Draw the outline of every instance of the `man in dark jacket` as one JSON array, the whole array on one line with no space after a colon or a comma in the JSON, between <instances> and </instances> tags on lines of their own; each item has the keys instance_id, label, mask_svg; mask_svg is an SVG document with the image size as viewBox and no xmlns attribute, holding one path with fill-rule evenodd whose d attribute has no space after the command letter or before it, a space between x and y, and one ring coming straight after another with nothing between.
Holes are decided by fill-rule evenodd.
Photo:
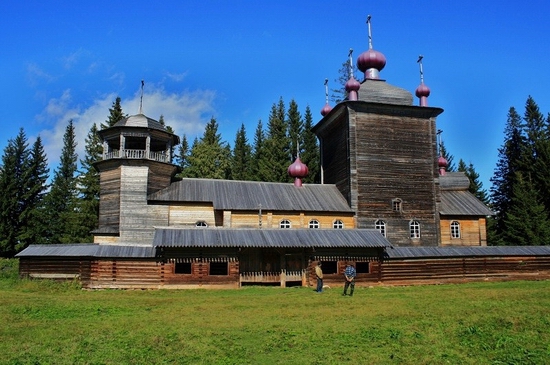
<instances>
[{"instance_id":1,"label":"man in dark jacket","mask_svg":"<svg viewBox=\"0 0 550 365\"><path fill-rule=\"evenodd\" d=\"M344 272L345 280L343 296L346 296L347 294L348 287L350 287L350 296L353 296L355 284L356 271L354 267L351 265L347 265Z\"/></svg>"}]
</instances>

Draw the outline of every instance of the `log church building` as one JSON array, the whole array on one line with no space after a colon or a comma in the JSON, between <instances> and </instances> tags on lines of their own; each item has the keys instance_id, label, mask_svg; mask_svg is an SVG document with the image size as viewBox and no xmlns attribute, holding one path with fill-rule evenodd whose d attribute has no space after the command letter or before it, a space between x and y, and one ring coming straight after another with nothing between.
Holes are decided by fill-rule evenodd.
<instances>
[{"instance_id":1,"label":"log church building","mask_svg":"<svg viewBox=\"0 0 550 365\"><path fill-rule=\"evenodd\" d=\"M550 277L550 250L544 247L487 247L486 220L493 212L468 191L469 179L461 172L445 172L447 162L438 153L438 134L436 119L444 109L428 106L429 89L422 80L415 93L419 100L417 106L410 91L389 84L379 76L387 61L369 42L369 48L357 58L357 67L364 75L360 83L351 75L346 85L347 99L331 108L327 101L321 111L322 119L312 128L320 142L321 184L303 184L301 179L307 174L307 167L298 159L287 168L295 183L281 183L202 179L174 179L179 169L170 159L180 139L157 121L141 114L131 116L99 132L103 145L103 159L95 164L100 176L100 201L99 224L91 244L32 245L18 254L21 276L56 279L79 279L84 288L236 288L246 285L311 286L315 280L313 268L321 260L327 285L342 285L343 270L348 263L357 268L357 284L361 286L486 280L535 279Z\"/></svg>"}]
</instances>

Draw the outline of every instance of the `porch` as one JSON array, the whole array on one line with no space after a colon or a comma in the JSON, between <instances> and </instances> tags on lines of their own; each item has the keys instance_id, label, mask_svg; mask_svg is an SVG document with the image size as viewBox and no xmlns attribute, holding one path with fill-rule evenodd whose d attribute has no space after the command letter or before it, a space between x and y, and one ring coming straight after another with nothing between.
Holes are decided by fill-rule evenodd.
<instances>
[{"instance_id":1,"label":"porch","mask_svg":"<svg viewBox=\"0 0 550 365\"><path fill-rule=\"evenodd\" d=\"M278 284L283 287L300 285L298 286L307 286L307 275L306 277L307 270L304 269L300 270L289 270L283 269L279 272L266 272L262 271L254 272L242 272L239 276L239 287L246 285L273 285Z\"/></svg>"}]
</instances>

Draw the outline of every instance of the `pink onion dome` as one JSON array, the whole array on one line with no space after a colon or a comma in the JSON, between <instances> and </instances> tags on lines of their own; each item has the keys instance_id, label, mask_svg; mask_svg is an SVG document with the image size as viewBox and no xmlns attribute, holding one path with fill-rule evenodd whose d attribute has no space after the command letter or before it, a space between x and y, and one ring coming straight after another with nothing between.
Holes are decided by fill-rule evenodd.
<instances>
[{"instance_id":1,"label":"pink onion dome","mask_svg":"<svg viewBox=\"0 0 550 365\"><path fill-rule=\"evenodd\" d=\"M422 97L428 97L430 94L430 90L428 86L427 86L423 83L421 83L417 88L415 93L417 97L421 98Z\"/></svg>"},{"instance_id":2,"label":"pink onion dome","mask_svg":"<svg viewBox=\"0 0 550 365\"><path fill-rule=\"evenodd\" d=\"M332 108L327 102L321 110L321 114L323 117L327 115L332 109Z\"/></svg>"},{"instance_id":3,"label":"pink onion dome","mask_svg":"<svg viewBox=\"0 0 550 365\"><path fill-rule=\"evenodd\" d=\"M385 67L386 63L386 58L382 53L371 48L360 55L357 60L357 68L365 74L365 79L379 79L378 73Z\"/></svg>"},{"instance_id":4,"label":"pink onion dome","mask_svg":"<svg viewBox=\"0 0 550 365\"><path fill-rule=\"evenodd\" d=\"M297 157L295 161L289 166L288 171L289 176L295 178L294 186L302 186L302 184L301 179L307 176L308 174L308 166L301 162L301 161L299 157Z\"/></svg>"},{"instance_id":5,"label":"pink onion dome","mask_svg":"<svg viewBox=\"0 0 550 365\"><path fill-rule=\"evenodd\" d=\"M358 96L357 92L360 88L360 84L353 76L348 79L345 85L345 89L348 93L348 100L354 101L358 100Z\"/></svg>"},{"instance_id":6,"label":"pink onion dome","mask_svg":"<svg viewBox=\"0 0 550 365\"><path fill-rule=\"evenodd\" d=\"M438 159L439 174L441 175L445 175L446 170L448 163L446 159L442 156L441 155Z\"/></svg>"}]
</instances>

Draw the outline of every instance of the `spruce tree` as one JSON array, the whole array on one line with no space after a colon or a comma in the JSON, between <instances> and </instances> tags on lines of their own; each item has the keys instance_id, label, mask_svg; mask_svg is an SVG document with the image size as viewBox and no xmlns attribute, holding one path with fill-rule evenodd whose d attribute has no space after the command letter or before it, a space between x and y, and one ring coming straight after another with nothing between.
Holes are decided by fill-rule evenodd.
<instances>
[{"instance_id":1,"label":"spruce tree","mask_svg":"<svg viewBox=\"0 0 550 365\"><path fill-rule=\"evenodd\" d=\"M176 175L176 177L181 178L187 176L187 169L189 166L189 145L185 133L182 137L181 143L179 147L178 152L175 163L181 168L181 172Z\"/></svg>"},{"instance_id":2,"label":"spruce tree","mask_svg":"<svg viewBox=\"0 0 550 365\"><path fill-rule=\"evenodd\" d=\"M290 143L287 133L287 125L285 121L285 108L282 96L277 104L273 104L269 118L267 136L265 140L264 158L259 161L259 180L271 182L289 182L290 178L287 173L288 167L291 163L289 147Z\"/></svg>"},{"instance_id":3,"label":"spruce tree","mask_svg":"<svg viewBox=\"0 0 550 365\"><path fill-rule=\"evenodd\" d=\"M26 207L23 211L20 218L22 230L18 233L18 243L16 247L16 251L20 251L31 244L40 244L46 242L45 238L49 222L47 220L44 203L46 194L48 187L47 180L49 176L49 169L47 166L47 159L42 142L41 138L39 135L32 146L25 170L24 179L24 190L22 206Z\"/></svg>"},{"instance_id":4,"label":"spruce tree","mask_svg":"<svg viewBox=\"0 0 550 365\"><path fill-rule=\"evenodd\" d=\"M543 203L538 200L539 195L529 176L523 176L522 172L517 172L514 184L512 189L513 193L511 200L510 208L503 218L506 230L503 230L501 243L514 246L518 245L522 246L529 245L546 245L550 244L550 223L548 215Z\"/></svg>"},{"instance_id":5,"label":"spruce tree","mask_svg":"<svg viewBox=\"0 0 550 365\"><path fill-rule=\"evenodd\" d=\"M473 163L470 163L468 166L461 158L459 161L457 171L464 172L470 181L470 184L468 190L471 193L478 199L488 206L489 203L489 199L486 191L483 187L483 183L479 179L480 176L475 169Z\"/></svg>"},{"instance_id":6,"label":"spruce tree","mask_svg":"<svg viewBox=\"0 0 550 365\"><path fill-rule=\"evenodd\" d=\"M100 177L99 173L94 166L94 163L101 160L102 156L102 142L95 122L90 129L85 140L85 154L84 159L80 159L81 169L78 179L79 200L78 201L79 207L78 212L80 232L78 235L83 241L92 241L93 237L90 232L98 227L100 189Z\"/></svg>"},{"instance_id":7,"label":"spruce tree","mask_svg":"<svg viewBox=\"0 0 550 365\"><path fill-rule=\"evenodd\" d=\"M121 103L121 98L117 96L116 100L113 102L112 106L109 110L109 116L105 123L106 124L101 123L101 129L105 129L113 126L118 122L127 117L128 116L124 114L122 110Z\"/></svg>"},{"instance_id":8,"label":"spruce tree","mask_svg":"<svg viewBox=\"0 0 550 365\"><path fill-rule=\"evenodd\" d=\"M498 151L498 158L496 167L493 176L490 180L492 184L490 190L490 194L493 210L496 214L489 226L493 231L487 236L492 239L488 244L495 245L499 245L504 244L503 239L506 229L506 222L504 219L510 209L513 195L513 188L517 174L523 171L524 161L523 155L526 148L526 141L522 133L521 118L514 107L510 107L504 132L504 142Z\"/></svg>"},{"instance_id":9,"label":"spruce tree","mask_svg":"<svg viewBox=\"0 0 550 365\"><path fill-rule=\"evenodd\" d=\"M306 183L320 183L320 154L318 140L316 134L312 131L313 123L313 118L309 106L307 106L304 114L303 147L303 151L301 154L301 159L303 163L307 165L309 171L308 176L302 180Z\"/></svg>"},{"instance_id":10,"label":"spruce tree","mask_svg":"<svg viewBox=\"0 0 550 365\"><path fill-rule=\"evenodd\" d=\"M290 145L289 144L290 160L293 162L300 153L303 148L303 121L300 113L298 109L298 105L294 99L290 101L288 110L287 115L288 134Z\"/></svg>"},{"instance_id":11,"label":"spruce tree","mask_svg":"<svg viewBox=\"0 0 550 365\"><path fill-rule=\"evenodd\" d=\"M250 168L251 156L251 148L249 144L246 136L246 132L244 124L242 124L236 135L234 146L232 153L231 160L231 179L236 180L251 180L251 172Z\"/></svg>"},{"instance_id":12,"label":"spruce tree","mask_svg":"<svg viewBox=\"0 0 550 365\"><path fill-rule=\"evenodd\" d=\"M230 172L230 157L231 151L229 145L221 140L221 136L218 132L218 125L215 119L211 118L210 122L206 126L204 134L200 140L193 144L189 157L189 167L187 170L187 176L197 178L228 179Z\"/></svg>"},{"instance_id":13,"label":"spruce tree","mask_svg":"<svg viewBox=\"0 0 550 365\"><path fill-rule=\"evenodd\" d=\"M452 172L456 171L456 169L454 163L454 156L448 152L443 141L440 141L439 150L439 154L446 159L447 163L446 171L448 172Z\"/></svg>"},{"instance_id":14,"label":"spruce tree","mask_svg":"<svg viewBox=\"0 0 550 365\"><path fill-rule=\"evenodd\" d=\"M0 256L11 257L16 253L16 247L20 244L18 237L23 227L21 217L26 207L22 206L25 194L25 183L26 167L29 157L27 138L23 129L21 128L16 138L9 140L2 157L2 167L0 171L0 190L2 193L0 199Z\"/></svg>"},{"instance_id":15,"label":"spruce tree","mask_svg":"<svg viewBox=\"0 0 550 365\"><path fill-rule=\"evenodd\" d=\"M265 133L263 129L263 125L261 120L259 120L255 131L254 138L254 143L252 151L251 172L251 179L255 181L260 181L264 173L260 171L261 167L265 165L265 163L261 161L265 160Z\"/></svg>"},{"instance_id":16,"label":"spruce tree","mask_svg":"<svg viewBox=\"0 0 550 365\"><path fill-rule=\"evenodd\" d=\"M55 171L50 192L46 195L46 205L49 224L50 222L48 235L49 243L71 243L80 242L80 238L81 231L78 226L79 220L77 213L78 204L77 199L77 178L75 175L77 171L77 161L78 157L76 153L75 129L71 119L66 128L63 140L63 147L60 158L60 164Z\"/></svg>"}]
</instances>

